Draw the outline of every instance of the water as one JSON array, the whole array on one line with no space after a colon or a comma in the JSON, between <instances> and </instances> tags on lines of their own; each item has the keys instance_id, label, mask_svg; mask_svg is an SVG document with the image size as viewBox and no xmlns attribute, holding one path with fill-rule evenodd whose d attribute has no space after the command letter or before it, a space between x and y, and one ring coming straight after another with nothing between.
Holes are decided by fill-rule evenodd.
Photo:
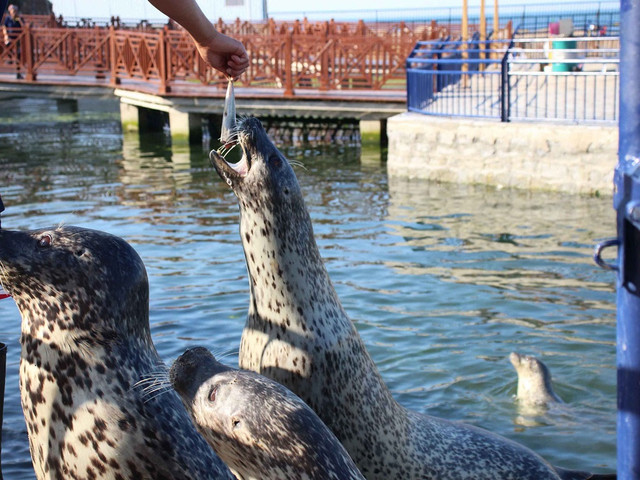
<instances>
[{"instance_id":1,"label":"water","mask_svg":"<svg viewBox=\"0 0 640 480\"><path fill-rule=\"evenodd\" d=\"M614 213L609 199L389 179L379 152L362 152L354 146L283 146L284 154L303 162L307 169L296 169L314 224L317 241L342 301L396 398L413 410L476 424L529 446L557 465L603 472L615 470L615 332L614 275L595 266L590 258L595 241L615 234ZM169 363L189 346L202 345L225 357L226 362L237 367L237 353L248 302L248 283L238 231L238 212L235 197L209 167L204 150L170 152L162 137L140 139L120 134L117 114L103 113L59 116L47 101L3 101L0 116L0 191L7 209L1 218L4 229L30 229L65 223L103 230L122 236L136 248L147 266L151 292L151 330L160 355ZM26 431L19 402L18 381L20 315L11 299L0 302L0 340L9 344L2 457L4 478L32 478ZM522 418L514 401L517 377L507 358L511 351L538 355L553 372L555 389L566 404L534 418Z\"/></svg>"}]
</instances>

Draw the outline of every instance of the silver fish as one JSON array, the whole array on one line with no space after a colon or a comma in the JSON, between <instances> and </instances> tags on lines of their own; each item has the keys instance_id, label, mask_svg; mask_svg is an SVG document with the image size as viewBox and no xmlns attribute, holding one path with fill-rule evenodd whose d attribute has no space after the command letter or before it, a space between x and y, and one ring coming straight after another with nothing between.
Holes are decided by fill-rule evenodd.
<instances>
[{"instance_id":1,"label":"silver fish","mask_svg":"<svg viewBox=\"0 0 640 480\"><path fill-rule=\"evenodd\" d=\"M224 147L226 147L230 144L235 143L234 137L236 122L235 93L234 92L233 81L229 80L225 99L225 103L222 121L220 140Z\"/></svg>"}]
</instances>

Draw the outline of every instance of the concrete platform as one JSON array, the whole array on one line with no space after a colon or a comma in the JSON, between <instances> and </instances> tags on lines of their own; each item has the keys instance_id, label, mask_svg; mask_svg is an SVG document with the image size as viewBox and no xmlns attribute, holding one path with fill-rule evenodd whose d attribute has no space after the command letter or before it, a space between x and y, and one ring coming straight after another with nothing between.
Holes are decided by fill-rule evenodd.
<instances>
[{"instance_id":1,"label":"concrete platform","mask_svg":"<svg viewBox=\"0 0 640 480\"><path fill-rule=\"evenodd\" d=\"M613 173L617 162L618 130L617 126L593 126L544 123L503 123L491 120L476 120L429 116L415 113L404 113L387 120L387 132L389 140L388 161L389 176L432 179L437 181L493 185L499 187L561 191L573 193L609 196L613 194Z\"/></svg>"},{"instance_id":2,"label":"concrete platform","mask_svg":"<svg viewBox=\"0 0 640 480\"><path fill-rule=\"evenodd\" d=\"M104 79L82 76L39 75L37 83L20 80L5 74L0 74L0 98L23 97L47 97L65 101L64 108L70 111L78 110L71 102L88 97L115 97L119 100L123 127L124 131L143 130L148 126L158 129L169 128L173 143L201 142L203 125L207 123L207 116L222 116L226 84L207 85L184 82L176 82L168 94L157 94L158 85L151 82L127 80L116 88ZM366 142L378 142L385 140L385 122L388 117L401 113L406 110L406 92L394 90L377 91L365 90L341 90L323 91L311 89L297 89L292 97L285 97L283 88L250 88L237 86L235 90L236 98L236 109L239 114L301 119L351 119L363 122Z\"/></svg>"}]
</instances>

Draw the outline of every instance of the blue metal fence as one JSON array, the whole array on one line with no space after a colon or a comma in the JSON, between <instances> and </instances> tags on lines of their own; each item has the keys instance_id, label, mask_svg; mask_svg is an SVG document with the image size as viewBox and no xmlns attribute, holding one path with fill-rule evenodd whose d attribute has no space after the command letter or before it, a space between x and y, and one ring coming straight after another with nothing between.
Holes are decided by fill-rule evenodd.
<instances>
[{"instance_id":1,"label":"blue metal fence","mask_svg":"<svg viewBox=\"0 0 640 480\"><path fill-rule=\"evenodd\" d=\"M619 41L617 37L592 37L570 38L555 37L488 41L482 42L476 38L467 42L455 41L439 41L419 42L407 60L408 110L425 114L499 119L503 121L520 120L541 120L586 123L616 123L619 110Z\"/></svg>"},{"instance_id":2,"label":"blue metal fence","mask_svg":"<svg viewBox=\"0 0 640 480\"><path fill-rule=\"evenodd\" d=\"M614 207L617 212L618 243L617 319L618 431L618 477L622 480L636 480L640 478L640 167L640 90L637 79L640 63L640 0L622 0L621 51L621 107L619 129L619 159L614 178L615 182Z\"/></svg>"}]
</instances>

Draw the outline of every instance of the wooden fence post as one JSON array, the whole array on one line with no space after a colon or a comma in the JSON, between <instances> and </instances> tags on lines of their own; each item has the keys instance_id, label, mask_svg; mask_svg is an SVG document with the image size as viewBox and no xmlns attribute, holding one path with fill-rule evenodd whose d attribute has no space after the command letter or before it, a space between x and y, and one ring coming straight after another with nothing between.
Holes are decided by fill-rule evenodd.
<instances>
[{"instance_id":1,"label":"wooden fence post","mask_svg":"<svg viewBox=\"0 0 640 480\"><path fill-rule=\"evenodd\" d=\"M486 34L486 25L485 4L485 0L480 0L480 41L478 45L479 51L480 49L479 56L480 60L485 60L486 56L485 53L487 32ZM482 71L485 69L485 63L481 62L479 65L479 70Z\"/></svg>"},{"instance_id":2,"label":"wooden fence post","mask_svg":"<svg viewBox=\"0 0 640 480\"><path fill-rule=\"evenodd\" d=\"M106 63L106 59L104 55L104 49L102 48L97 49L101 42L101 29L98 27L94 27L96 35L96 53L98 57L96 64L96 74L95 78L99 80L104 80L106 77L105 72L107 69Z\"/></svg>"},{"instance_id":3,"label":"wooden fence post","mask_svg":"<svg viewBox=\"0 0 640 480\"><path fill-rule=\"evenodd\" d=\"M21 47L21 56L24 56L26 53L26 72L25 79L28 81L36 81L36 75L34 71L34 54L32 34L30 25L27 22L24 27L24 44L22 49ZM16 61L20 62L21 58Z\"/></svg>"},{"instance_id":4,"label":"wooden fence post","mask_svg":"<svg viewBox=\"0 0 640 480\"><path fill-rule=\"evenodd\" d=\"M293 73L292 71L294 62L293 61L293 33L287 32L285 40L285 53L284 57L285 67L284 65L285 73L284 97L290 97L294 96L293 83Z\"/></svg>"},{"instance_id":5,"label":"wooden fence post","mask_svg":"<svg viewBox=\"0 0 640 480\"><path fill-rule=\"evenodd\" d=\"M159 51L158 60L158 68L160 80L159 94L166 94L171 89L168 85L167 66L166 37L164 28L159 31L158 38L158 47Z\"/></svg>"},{"instance_id":6,"label":"wooden fence post","mask_svg":"<svg viewBox=\"0 0 640 480\"><path fill-rule=\"evenodd\" d=\"M461 39L462 43L460 49L462 53L462 57L463 61L468 59L468 53L469 45L467 42L469 37L468 32L468 0L463 0L462 22L461 25ZM463 73L461 85L466 88L468 85L469 76L465 73ZM468 70L468 63L464 62L461 67L462 72L467 72Z\"/></svg>"},{"instance_id":7,"label":"wooden fence post","mask_svg":"<svg viewBox=\"0 0 640 480\"><path fill-rule=\"evenodd\" d=\"M110 85L114 87L120 84L120 80L117 75L117 58L116 39L116 35L114 26L110 24L109 29L109 52L110 60L109 58L110 68Z\"/></svg>"},{"instance_id":8,"label":"wooden fence post","mask_svg":"<svg viewBox=\"0 0 640 480\"><path fill-rule=\"evenodd\" d=\"M500 44L497 40L501 39L500 34L499 11L498 4L498 0L494 0L494 8L493 27L492 38L493 42L491 47L494 52L492 54L492 58L495 59L499 58L499 54L496 50L499 48Z\"/></svg>"},{"instance_id":9,"label":"wooden fence post","mask_svg":"<svg viewBox=\"0 0 640 480\"><path fill-rule=\"evenodd\" d=\"M325 44L322 50L321 57L321 72L319 90L324 91L329 90L329 54L329 50L332 46L333 40L328 40L328 29L325 29L325 34L324 36Z\"/></svg>"},{"instance_id":10,"label":"wooden fence post","mask_svg":"<svg viewBox=\"0 0 640 480\"><path fill-rule=\"evenodd\" d=\"M438 29L437 22L436 20L431 20L431 23L429 29L429 34L428 38L425 38L425 40L435 40L439 39Z\"/></svg>"}]
</instances>

